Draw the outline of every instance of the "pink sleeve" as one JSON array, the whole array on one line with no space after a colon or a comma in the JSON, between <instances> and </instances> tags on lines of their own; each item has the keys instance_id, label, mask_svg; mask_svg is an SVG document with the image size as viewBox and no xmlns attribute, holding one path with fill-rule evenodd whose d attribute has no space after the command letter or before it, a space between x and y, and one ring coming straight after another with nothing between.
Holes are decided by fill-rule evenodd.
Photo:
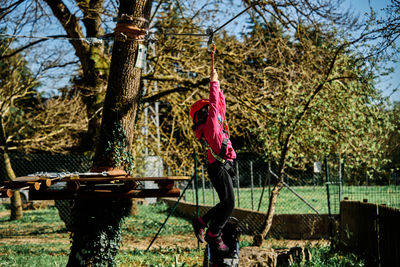
<instances>
[{"instance_id":1,"label":"pink sleeve","mask_svg":"<svg viewBox=\"0 0 400 267\"><path fill-rule=\"evenodd\" d=\"M209 114L206 121L204 129L204 136L212 149L215 153L219 155L221 149L223 138L229 138L226 133L224 135L223 131L225 116L226 107L225 100L222 90L220 90L218 81L210 82L209 101ZM236 158L236 155L231 143L228 139L227 151L225 155L227 159L231 160ZM209 163L215 162L215 160L210 151L207 152Z\"/></svg>"},{"instance_id":2,"label":"pink sleeve","mask_svg":"<svg viewBox=\"0 0 400 267\"><path fill-rule=\"evenodd\" d=\"M220 95L219 84L219 82L217 81L212 81L214 82L210 82L209 97L209 116L211 116L213 118L217 118L218 114L219 105L221 93Z\"/></svg>"},{"instance_id":3,"label":"pink sleeve","mask_svg":"<svg viewBox=\"0 0 400 267\"><path fill-rule=\"evenodd\" d=\"M213 150L217 153L219 153L221 146L223 138L222 124L220 122L222 118L220 117L225 115L221 109L221 96L223 96L219 89L219 81L214 81L210 82L209 101L209 114L206 122L205 135L207 141Z\"/></svg>"}]
</instances>

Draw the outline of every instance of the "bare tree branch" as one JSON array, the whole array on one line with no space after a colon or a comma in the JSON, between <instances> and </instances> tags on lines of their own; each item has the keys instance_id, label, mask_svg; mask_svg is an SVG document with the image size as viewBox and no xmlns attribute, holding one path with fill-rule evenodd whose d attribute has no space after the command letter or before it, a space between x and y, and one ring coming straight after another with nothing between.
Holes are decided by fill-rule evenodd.
<instances>
[{"instance_id":1,"label":"bare tree branch","mask_svg":"<svg viewBox=\"0 0 400 267\"><path fill-rule=\"evenodd\" d=\"M7 15L17 8L21 3L25 1L26 0L20 0L12 4L7 7L3 8L0 8L0 20L1 20Z\"/></svg>"},{"instance_id":2,"label":"bare tree branch","mask_svg":"<svg viewBox=\"0 0 400 267\"><path fill-rule=\"evenodd\" d=\"M188 81L182 84L187 86L182 86L178 87L168 90L162 91L156 94L142 98L141 101L143 103L147 102L152 103L157 101L161 99L161 98L174 93L183 92L188 92L192 90L197 87L207 85L209 82L209 78L204 78L195 83L191 83ZM165 80L161 78L157 79L151 79L151 78L148 80L156 80L158 81Z\"/></svg>"},{"instance_id":3,"label":"bare tree branch","mask_svg":"<svg viewBox=\"0 0 400 267\"><path fill-rule=\"evenodd\" d=\"M88 61L87 54L89 50L89 45L82 39L85 37L79 24L78 20L75 15L72 14L62 0L44 0L49 6L52 10L54 14L61 24L67 33L68 37L73 38L68 41L74 46L75 53L80 60L83 68L86 72L90 66Z\"/></svg>"},{"instance_id":4,"label":"bare tree branch","mask_svg":"<svg viewBox=\"0 0 400 267\"><path fill-rule=\"evenodd\" d=\"M105 0L93 0L89 1L85 0L78 0L77 3L78 6L83 13L84 15L83 22L85 26L87 35L87 37L97 37L103 35L104 35L104 31L101 25L102 24L101 15L103 11L104 1Z\"/></svg>"}]
</instances>

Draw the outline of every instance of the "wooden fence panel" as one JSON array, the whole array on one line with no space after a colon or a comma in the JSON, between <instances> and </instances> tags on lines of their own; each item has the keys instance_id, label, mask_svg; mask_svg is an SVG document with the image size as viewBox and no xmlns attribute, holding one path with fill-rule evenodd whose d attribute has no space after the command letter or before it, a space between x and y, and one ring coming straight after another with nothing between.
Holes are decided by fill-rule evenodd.
<instances>
[{"instance_id":1,"label":"wooden fence panel","mask_svg":"<svg viewBox=\"0 0 400 267\"><path fill-rule=\"evenodd\" d=\"M341 245L345 247L352 248L358 248L359 224L358 220L359 206L359 202L347 201L342 201L340 205L340 237Z\"/></svg>"},{"instance_id":2,"label":"wooden fence panel","mask_svg":"<svg viewBox=\"0 0 400 267\"><path fill-rule=\"evenodd\" d=\"M380 258L381 266L400 266L400 210L388 207L382 206L378 206L378 212L379 232Z\"/></svg>"},{"instance_id":3,"label":"wooden fence panel","mask_svg":"<svg viewBox=\"0 0 400 267\"><path fill-rule=\"evenodd\" d=\"M366 260L369 266L384 266L400 266L400 210L374 204L364 202L350 201L342 201L340 208L340 241L342 248L353 251L363 256Z\"/></svg>"},{"instance_id":4,"label":"wooden fence panel","mask_svg":"<svg viewBox=\"0 0 400 267\"><path fill-rule=\"evenodd\" d=\"M314 239L329 238L328 233L329 218L327 213L319 215L313 214L294 214L290 215L286 214L278 214L274 216L272 226L268 235L274 238L299 239ZM265 220L266 213L254 211L249 209L235 208L231 216L238 218L240 227L244 234L250 234L259 233L262 229L263 224ZM176 213L189 218L196 216L196 205L189 202L181 201L176 208ZM163 200L168 206L172 207L176 204L176 199L170 198L163 198ZM212 207L204 205L199 205L199 211L200 215L203 214ZM335 217L333 217L334 223L339 219ZM312 228L308 226L312 224Z\"/></svg>"},{"instance_id":5,"label":"wooden fence panel","mask_svg":"<svg viewBox=\"0 0 400 267\"><path fill-rule=\"evenodd\" d=\"M359 250L362 252L367 252L366 258L370 261L375 262L377 261L377 256L379 252L378 245L378 240L377 217L377 208L376 204L366 203L362 203L360 202L359 206L360 208L358 214L358 223L360 227L359 232L358 240L359 246Z\"/></svg>"}]
</instances>

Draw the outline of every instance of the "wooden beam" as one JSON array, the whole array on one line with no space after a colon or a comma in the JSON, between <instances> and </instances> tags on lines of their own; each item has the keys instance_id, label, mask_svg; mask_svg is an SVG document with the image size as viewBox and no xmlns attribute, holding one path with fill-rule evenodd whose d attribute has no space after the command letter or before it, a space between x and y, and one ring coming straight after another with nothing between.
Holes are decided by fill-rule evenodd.
<instances>
[{"instance_id":1,"label":"wooden beam","mask_svg":"<svg viewBox=\"0 0 400 267\"><path fill-rule=\"evenodd\" d=\"M58 190L36 191L30 191L30 200L45 200L68 199L94 199L98 198L115 199L139 198L154 197L179 197L180 193L180 189L176 188L170 189L150 189L134 190L130 190L126 192L114 192L111 190L104 190L82 191L77 191L75 192L67 190Z\"/></svg>"},{"instance_id":2,"label":"wooden beam","mask_svg":"<svg viewBox=\"0 0 400 267\"><path fill-rule=\"evenodd\" d=\"M91 177L77 178L66 177L61 180L62 181L77 181L85 183L86 182L101 182L122 181L120 182L129 181L156 181L154 182L161 181L182 181L189 180L192 178L189 176L177 176L155 177L129 177L123 176L107 177L103 176L99 177L100 176L94 177L95 176Z\"/></svg>"},{"instance_id":3,"label":"wooden beam","mask_svg":"<svg viewBox=\"0 0 400 267\"><path fill-rule=\"evenodd\" d=\"M7 181L4 183L4 187L10 189L18 190L25 189L34 188L32 189L39 190L40 188L41 184L42 183L33 181L21 182Z\"/></svg>"}]
</instances>

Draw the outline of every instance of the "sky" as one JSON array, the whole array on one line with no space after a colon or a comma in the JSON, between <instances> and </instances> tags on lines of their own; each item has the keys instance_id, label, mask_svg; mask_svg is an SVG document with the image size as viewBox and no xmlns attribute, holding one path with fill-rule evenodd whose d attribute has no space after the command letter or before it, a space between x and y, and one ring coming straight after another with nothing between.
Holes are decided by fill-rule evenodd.
<instances>
[{"instance_id":1,"label":"sky","mask_svg":"<svg viewBox=\"0 0 400 267\"><path fill-rule=\"evenodd\" d=\"M371 6L378 14L378 16L383 13L382 9L390 3L390 0L344 0L344 6L350 7L353 11L355 15L359 15L361 19L365 17L365 13L369 11ZM400 91L393 92L396 87L400 87L400 62L393 65L395 72L376 85L382 91L384 96L390 96L390 101L400 101ZM233 4L230 8L232 14L223 16L218 14L223 14L222 10L218 9L213 11L209 21L211 21L209 25L203 25L207 27L211 25L214 29L220 26L229 19L244 9L241 1L237 0L232 3L239 3L236 5ZM246 24L246 14L244 14L223 28L229 33L236 33L243 32ZM44 82L42 87L47 89L52 88L54 89L63 84L65 85L69 83L71 75L62 75L54 79L48 79ZM53 45L57 42L55 49L57 49L61 46L70 46L67 41L59 41L54 40L48 42L54 42ZM72 74L74 73L68 72Z\"/></svg>"},{"instance_id":2,"label":"sky","mask_svg":"<svg viewBox=\"0 0 400 267\"><path fill-rule=\"evenodd\" d=\"M390 0L343 0L343 7L351 9L352 13L362 21L366 19L371 7L376 12L378 17L384 15L383 9L390 4ZM396 88L400 87L400 62L392 65L394 72L390 75L384 78L376 85L382 92L383 96L389 96L390 101L400 101L400 90L396 92ZM211 25L214 29L230 19L233 16L241 12L244 8L240 0L232 2L234 3L230 8L232 12L231 16L216 16L214 23ZM227 32L235 34L236 33L245 32L246 14L243 14L224 28ZM400 48L400 39L396 42ZM209 25L204 25L204 27L208 27Z\"/></svg>"},{"instance_id":3,"label":"sky","mask_svg":"<svg viewBox=\"0 0 400 267\"><path fill-rule=\"evenodd\" d=\"M377 85L383 92L383 96L390 96L390 101L400 101L400 91L393 91L400 86L400 63L398 62L392 65L394 68L394 72ZM346 4L353 9L356 14L359 12L360 18L367 12L369 12L371 6L377 13L378 17L383 15L383 10L386 6L390 4L390 0L346 0ZM397 45L400 45L400 40L397 40Z\"/></svg>"}]
</instances>

